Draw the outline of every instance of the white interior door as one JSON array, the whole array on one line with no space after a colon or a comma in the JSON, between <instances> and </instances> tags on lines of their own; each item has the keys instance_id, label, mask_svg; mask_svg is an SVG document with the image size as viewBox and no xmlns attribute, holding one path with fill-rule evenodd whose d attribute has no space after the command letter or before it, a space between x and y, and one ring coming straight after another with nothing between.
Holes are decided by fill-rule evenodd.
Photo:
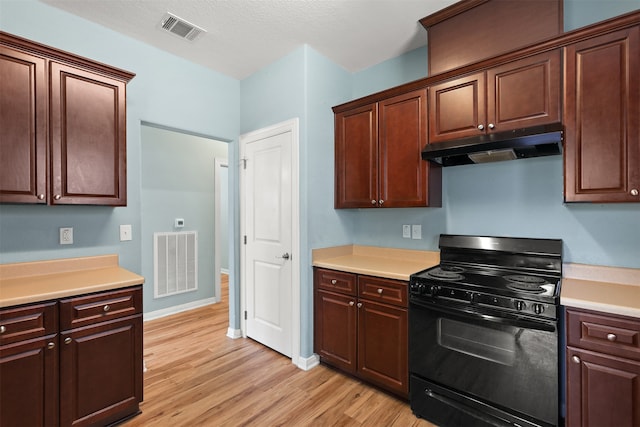
<instances>
[{"instance_id":1,"label":"white interior door","mask_svg":"<svg viewBox=\"0 0 640 427\"><path fill-rule=\"evenodd\" d=\"M243 267L245 330L247 336L289 357L293 357L293 305L299 303L293 299L293 261L299 255L294 252L293 225L293 162L292 149L294 134L290 126L270 128L241 137L241 173L243 180L243 249L244 256Z\"/></svg>"}]
</instances>

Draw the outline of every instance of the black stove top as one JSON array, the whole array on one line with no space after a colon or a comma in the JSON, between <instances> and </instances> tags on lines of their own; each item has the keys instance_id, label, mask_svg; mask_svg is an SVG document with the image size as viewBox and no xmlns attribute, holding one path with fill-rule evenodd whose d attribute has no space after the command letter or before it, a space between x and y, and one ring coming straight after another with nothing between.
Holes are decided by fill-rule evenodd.
<instances>
[{"instance_id":1,"label":"black stove top","mask_svg":"<svg viewBox=\"0 0 640 427\"><path fill-rule=\"evenodd\" d=\"M441 303L452 302L515 312L531 316L550 317L555 318L559 301L562 261L561 256L562 240L467 236L440 235L441 263L437 266L411 275L410 284L410 298L415 301L426 300Z\"/></svg>"}]
</instances>

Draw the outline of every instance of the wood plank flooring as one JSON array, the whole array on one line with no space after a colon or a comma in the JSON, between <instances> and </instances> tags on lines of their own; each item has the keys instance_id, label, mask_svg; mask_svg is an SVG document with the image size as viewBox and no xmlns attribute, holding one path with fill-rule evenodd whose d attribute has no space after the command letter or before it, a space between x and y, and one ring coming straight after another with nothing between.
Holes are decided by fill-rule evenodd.
<instances>
[{"instance_id":1,"label":"wood plank flooring","mask_svg":"<svg viewBox=\"0 0 640 427\"><path fill-rule=\"evenodd\" d=\"M147 371L144 375L144 401L141 405L142 414L124 423L124 427L149 426L403 426L434 427L427 422L416 418L407 403L323 365L307 371L300 370L286 357L250 339L233 339L226 337L228 322L228 283L222 281L223 295L220 303L144 323L144 355Z\"/></svg>"}]
</instances>

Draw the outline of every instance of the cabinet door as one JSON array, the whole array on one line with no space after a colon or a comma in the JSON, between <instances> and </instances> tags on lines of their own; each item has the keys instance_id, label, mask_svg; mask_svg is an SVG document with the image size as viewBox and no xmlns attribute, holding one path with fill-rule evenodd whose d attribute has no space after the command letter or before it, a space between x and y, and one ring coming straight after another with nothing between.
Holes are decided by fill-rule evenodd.
<instances>
[{"instance_id":1,"label":"cabinet door","mask_svg":"<svg viewBox=\"0 0 640 427\"><path fill-rule=\"evenodd\" d=\"M45 59L4 46L0 46L0 115L0 202L29 203L46 203L47 175L47 124L46 120L47 106L47 89L45 77Z\"/></svg>"},{"instance_id":2,"label":"cabinet door","mask_svg":"<svg viewBox=\"0 0 640 427\"><path fill-rule=\"evenodd\" d=\"M48 336L20 342L0 347L0 426L58 426L58 360L57 335Z\"/></svg>"},{"instance_id":3,"label":"cabinet door","mask_svg":"<svg viewBox=\"0 0 640 427\"><path fill-rule=\"evenodd\" d=\"M561 122L560 65L560 51L556 50L509 63L499 67L493 68L487 71L487 132L498 132L533 126Z\"/></svg>"},{"instance_id":4,"label":"cabinet door","mask_svg":"<svg viewBox=\"0 0 640 427\"><path fill-rule=\"evenodd\" d=\"M357 317L354 297L321 290L317 290L315 294L314 311L314 350L320 357L322 361L350 373L356 373L357 360L356 343L356 325Z\"/></svg>"},{"instance_id":5,"label":"cabinet door","mask_svg":"<svg viewBox=\"0 0 640 427\"><path fill-rule=\"evenodd\" d=\"M363 299L358 305L358 374L362 377L387 389L404 396L408 395L408 315L406 309Z\"/></svg>"},{"instance_id":6,"label":"cabinet door","mask_svg":"<svg viewBox=\"0 0 640 427\"><path fill-rule=\"evenodd\" d=\"M440 168L421 159L421 151L427 143L427 90L423 89L385 100L379 103L379 187L380 191L379 206L390 207L413 207L430 206L433 201L436 206L440 206Z\"/></svg>"},{"instance_id":7,"label":"cabinet door","mask_svg":"<svg viewBox=\"0 0 640 427\"><path fill-rule=\"evenodd\" d=\"M564 167L565 174L564 197L567 202L640 202L640 78L640 27L636 26L567 46L565 52L565 89L564 112L565 134Z\"/></svg>"},{"instance_id":8,"label":"cabinet door","mask_svg":"<svg viewBox=\"0 0 640 427\"><path fill-rule=\"evenodd\" d=\"M640 425L640 362L614 357L609 357L599 353L567 347L567 427L582 426L586 427L609 426L630 427Z\"/></svg>"},{"instance_id":9,"label":"cabinet door","mask_svg":"<svg viewBox=\"0 0 640 427\"><path fill-rule=\"evenodd\" d=\"M486 96L485 77L484 73L478 73L440 83L429 88L429 143L480 135L484 133L486 117Z\"/></svg>"},{"instance_id":10,"label":"cabinet door","mask_svg":"<svg viewBox=\"0 0 640 427\"><path fill-rule=\"evenodd\" d=\"M142 399L142 315L130 317L72 330L61 333L60 356L60 419L62 425L85 425L94 424L107 425L138 412L139 403Z\"/></svg>"},{"instance_id":11,"label":"cabinet door","mask_svg":"<svg viewBox=\"0 0 640 427\"><path fill-rule=\"evenodd\" d=\"M53 62L50 64L51 96L50 114L52 161L52 204L86 204L122 206L126 205L126 139L125 82Z\"/></svg>"},{"instance_id":12,"label":"cabinet door","mask_svg":"<svg viewBox=\"0 0 640 427\"><path fill-rule=\"evenodd\" d=\"M378 203L378 120L377 103L366 106L335 115L335 208L355 208L376 207Z\"/></svg>"}]
</instances>

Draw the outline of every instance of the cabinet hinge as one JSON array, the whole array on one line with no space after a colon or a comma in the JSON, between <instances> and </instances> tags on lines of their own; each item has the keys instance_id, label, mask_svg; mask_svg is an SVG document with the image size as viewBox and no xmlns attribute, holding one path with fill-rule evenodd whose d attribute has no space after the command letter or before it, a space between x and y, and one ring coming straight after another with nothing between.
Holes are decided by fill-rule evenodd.
<instances>
[{"instance_id":1,"label":"cabinet hinge","mask_svg":"<svg viewBox=\"0 0 640 427\"><path fill-rule=\"evenodd\" d=\"M246 171L247 165L247 158L243 158L241 159L243 163L243 169L245 169Z\"/></svg>"},{"instance_id":2,"label":"cabinet hinge","mask_svg":"<svg viewBox=\"0 0 640 427\"><path fill-rule=\"evenodd\" d=\"M247 237L245 234L243 237L243 242L246 246L247 242Z\"/></svg>"},{"instance_id":3,"label":"cabinet hinge","mask_svg":"<svg viewBox=\"0 0 640 427\"><path fill-rule=\"evenodd\" d=\"M244 314L244 319L247 320L247 312L245 309Z\"/></svg>"}]
</instances>

